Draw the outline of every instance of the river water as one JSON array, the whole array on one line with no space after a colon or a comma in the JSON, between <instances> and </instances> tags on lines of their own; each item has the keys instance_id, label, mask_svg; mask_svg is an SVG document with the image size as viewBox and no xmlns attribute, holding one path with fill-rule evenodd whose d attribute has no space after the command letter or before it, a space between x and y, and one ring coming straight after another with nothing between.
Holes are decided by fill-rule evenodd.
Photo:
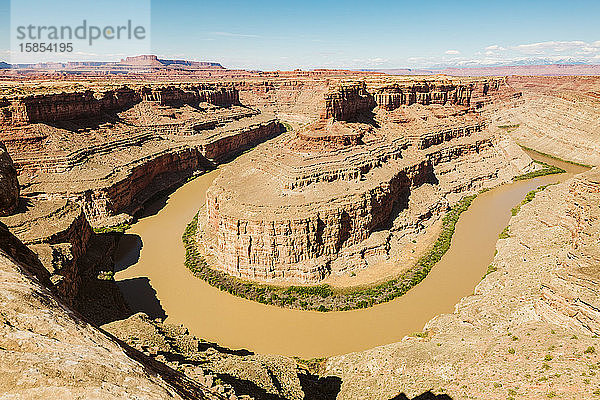
<instances>
[{"instance_id":1,"label":"river water","mask_svg":"<svg viewBox=\"0 0 600 400\"><path fill-rule=\"evenodd\" d=\"M154 317L166 317L169 323L183 324L196 336L232 349L244 348L254 352L295 356L305 358L322 357L357 351L399 341L405 336L422 330L426 322L438 314L452 312L456 303L463 297L472 293L493 259L498 235L508 223L511 216L510 210L524 198L525 194L541 185L562 181L585 168L549 159L538 154L532 154L536 159L562 167L567 173L536 178L504 185L479 195L457 223L450 249L422 282L403 296L390 302L361 310L325 313L285 309L258 303L234 296L213 287L192 275L183 264L185 253L181 237L186 226L204 203L206 191L219 172L218 170L207 173L184 185L166 198L160 199L148 207L150 215L140 218L118 244L115 280L133 311L143 311Z\"/></svg>"}]
</instances>

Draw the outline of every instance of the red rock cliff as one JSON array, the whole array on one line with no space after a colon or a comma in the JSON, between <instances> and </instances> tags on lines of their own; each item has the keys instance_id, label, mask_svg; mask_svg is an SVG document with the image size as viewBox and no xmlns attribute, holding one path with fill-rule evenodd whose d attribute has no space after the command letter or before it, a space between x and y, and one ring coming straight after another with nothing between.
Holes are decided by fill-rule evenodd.
<instances>
[{"instance_id":1,"label":"red rock cliff","mask_svg":"<svg viewBox=\"0 0 600 400\"><path fill-rule=\"evenodd\" d=\"M321 117L326 119L331 118L335 120L348 121L354 120L370 113L376 105L374 98L367 90L364 82L339 86L325 95L325 110Z\"/></svg>"}]
</instances>

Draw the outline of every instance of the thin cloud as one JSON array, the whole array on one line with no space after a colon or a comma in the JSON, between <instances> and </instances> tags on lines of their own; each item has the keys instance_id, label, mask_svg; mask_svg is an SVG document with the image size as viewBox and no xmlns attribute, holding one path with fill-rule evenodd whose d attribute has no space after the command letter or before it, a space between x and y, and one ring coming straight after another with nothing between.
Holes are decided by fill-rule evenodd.
<instances>
[{"instance_id":1,"label":"thin cloud","mask_svg":"<svg viewBox=\"0 0 600 400\"><path fill-rule=\"evenodd\" d=\"M211 32L212 35L219 36L231 37L240 38L257 38L261 37L259 35L249 34L244 34L228 32Z\"/></svg>"},{"instance_id":2,"label":"thin cloud","mask_svg":"<svg viewBox=\"0 0 600 400\"><path fill-rule=\"evenodd\" d=\"M514 50L525 54L540 55L545 54L568 53L573 55L600 52L600 47L598 41L590 43L582 41L549 41L545 42L541 42L525 44L521 44L513 47Z\"/></svg>"},{"instance_id":3,"label":"thin cloud","mask_svg":"<svg viewBox=\"0 0 600 400\"><path fill-rule=\"evenodd\" d=\"M499 45L495 44L496 45L491 45L484 48L484 49L486 52L493 51L504 51L507 49Z\"/></svg>"},{"instance_id":4,"label":"thin cloud","mask_svg":"<svg viewBox=\"0 0 600 400\"><path fill-rule=\"evenodd\" d=\"M446 51L445 50L445 54L450 55L457 55L461 54L460 51L451 49Z\"/></svg>"}]
</instances>

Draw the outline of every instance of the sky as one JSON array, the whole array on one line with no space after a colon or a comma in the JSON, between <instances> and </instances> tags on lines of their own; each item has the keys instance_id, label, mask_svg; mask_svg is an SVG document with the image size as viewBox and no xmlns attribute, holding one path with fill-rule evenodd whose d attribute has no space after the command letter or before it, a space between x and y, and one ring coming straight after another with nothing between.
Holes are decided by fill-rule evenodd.
<instances>
[{"instance_id":1,"label":"sky","mask_svg":"<svg viewBox=\"0 0 600 400\"><path fill-rule=\"evenodd\" d=\"M394 68L438 68L451 66L513 65L581 62L600 64L600 0L543 1L484 0L474 1L394 1L368 0L324 1L306 0L302 1L264 0L244 1L138 0L146 3L149 10L126 6L129 0L122 0L99 11L91 11L93 7L107 2L83 0L77 4L88 4L90 21L102 15L113 20L135 18L150 11L148 41L112 51L99 49L100 45L86 46L67 56L82 60L116 60L132 53L150 52L161 57L218 62L229 68L276 70L327 68L371 69ZM10 61L14 53L14 41L11 49L11 6L9 0L0 0L0 60ZM67 2L74 0L45 0L63 18L70 18L74 25L82 19ZM28 10L42 10L40 5L31 6L38 0L14 0L21 15ZM59 60L67 55L37 54L38 61ZM52 13L39 11L44 17Z\"/></svg>"}]
</instances>

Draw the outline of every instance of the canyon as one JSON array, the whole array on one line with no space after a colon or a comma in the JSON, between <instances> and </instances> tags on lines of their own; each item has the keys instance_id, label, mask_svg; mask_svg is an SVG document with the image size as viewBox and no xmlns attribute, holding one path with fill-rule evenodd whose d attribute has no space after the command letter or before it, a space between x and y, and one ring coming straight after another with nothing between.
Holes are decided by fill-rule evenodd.
<instances>
[{"instance_id":1,"label":"canyon","mask_svg":"<svg viewBox=\"0 0 600 400\"><path fill-rule=\"evenodd\" d=\"M430 225L461 198L510 180L514 177L534 170L538 167L505 135L492 127L479 110L520 96L499 79L467 82L436 81L389 83L372 81L374 96L365 83L345 83L324 93L318 119L263 145L224 168L207 193L206 208L200 212L197 239L209 265L243 279L304 283L321 281L329 276L355 273L373 264L397 258L409 243L420 238Z\"/></svg>"},{"instance_id":2,"label":"canyon","mask_svg":"<svg viewBox=\"0 0 600 400\"><path fill-rule=\"evenodd\" d=\"M299 285L322 283L338 288L375 284L409 270L438 235L442 219L462 199L512 182L516 178L542 170L519 145L592 167L598 165L599 78L595 77L507 77L503 78L399 77L380 74L318 71L308 76L301 71L247 76L235 75L166 84L132 76L116 84L98 78L26 84L16 87L10 82L0 84L0 253L2 318L0 348L0 393L18 398L75 397L122 398L393 399L543 397L551 393L567 398L591 398L598 387L598 285L599 180L596 167L539 191L515 211L487 274L469 295L460 300L453 312L436 316L420 331L395 343L312 361L224 348L156 315L135 314L114 281L116 251L133 223L160 212L162 196L212 170L216 176L206 193L188 213L198 213L198 229L192 233L198 250L210 268L250 284ZM189 69L220 70L219 65L189 65Z\"/></svg>"}]
</instances>

